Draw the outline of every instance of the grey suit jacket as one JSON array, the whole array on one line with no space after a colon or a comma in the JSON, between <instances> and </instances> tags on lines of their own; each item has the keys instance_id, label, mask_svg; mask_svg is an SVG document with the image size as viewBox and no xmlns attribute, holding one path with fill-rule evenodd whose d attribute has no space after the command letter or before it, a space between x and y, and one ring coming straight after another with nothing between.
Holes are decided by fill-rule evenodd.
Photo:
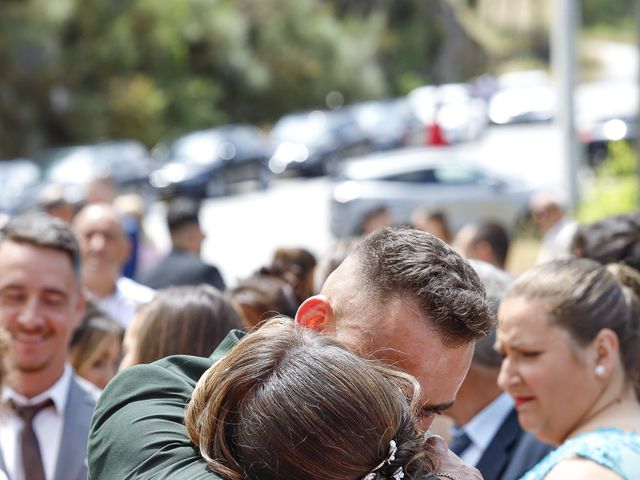
<instances>
[{"instance_id":1,"label":"grey suit jacket","mask_svg":"<svg viewBox=\"0 0 640 480\"><path fill-rule=\"evenodd\" d=\"M87 468L87 447L89 428L91 419L99 391L74 375L70 384L64 418L63 431L54 480L86 480L88 475ZM0 451L0 470L6 472L3 456Z\"/></svg>"}]
</instances>

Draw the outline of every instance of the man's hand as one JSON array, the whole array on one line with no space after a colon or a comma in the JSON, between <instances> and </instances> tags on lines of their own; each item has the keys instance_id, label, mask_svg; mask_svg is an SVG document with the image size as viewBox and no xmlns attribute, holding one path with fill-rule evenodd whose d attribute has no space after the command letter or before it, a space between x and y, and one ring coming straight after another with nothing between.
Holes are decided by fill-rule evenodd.
<instances>
[{"instance_id":1,"label":"man's hand","mask_svg":"<svg viewBox=\"0 0 640 480\"><path fill-rule=\"evenodd\" d=\"M430 451L435 454L436 459L436 475L439 478L453 480L483 480L481 473L476 469L465 465L459 457L449 450L446 441L441 437L436 434L428 438L426 442ZM447 474L442 476L437 475L440 472Z\"/></svg>"}]
</instances>

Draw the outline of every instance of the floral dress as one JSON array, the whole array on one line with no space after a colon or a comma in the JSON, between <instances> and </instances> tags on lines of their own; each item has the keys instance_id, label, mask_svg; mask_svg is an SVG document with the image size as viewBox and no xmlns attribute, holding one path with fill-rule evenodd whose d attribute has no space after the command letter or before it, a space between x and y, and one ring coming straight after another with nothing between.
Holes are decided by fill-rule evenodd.
<instances>
[{"instance_id":1,"label":"floral dress","mask_svg":"<svg viewBox=\"0 0 640 480\"><path fill-rule=\"evenodd\" d=\"M634 432L626 432L620 429L608 428L604 428L591 432L583 433L567 441L551 452L520 479L523 480L542 480L561 460L578 457L590 460L616 473L624 480L640 480L640 435Z\"/></svg>"}]
</instances>

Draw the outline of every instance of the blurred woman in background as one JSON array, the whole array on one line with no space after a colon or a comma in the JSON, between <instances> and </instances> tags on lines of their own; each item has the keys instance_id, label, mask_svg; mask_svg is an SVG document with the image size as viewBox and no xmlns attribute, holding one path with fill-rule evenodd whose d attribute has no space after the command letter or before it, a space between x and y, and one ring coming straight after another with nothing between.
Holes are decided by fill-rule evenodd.
<instances>
[{"instance_id":1,"label":"blurred woman in background","mask_svg":"<svg viewBox=\"0 0 640 480\"><path fill-rule=\"evenodd\" d=\"M75 330L71 340L69 355L69 361L78 375L102 390L117 372L121 357L121 345L124 332L118 323L96 307L90 304L80 326Z\"/></svg>"},{"instance_id":2,"label":"blurred woman in background","mask_svg":"<svg viewBox=\"0 0 640 480\"><path fill-rule=\"evenodd\" d=\"M244 328L240 316L221 291L208 285L173 287L159 290L151 302L140 307L126 332L123 344L124 354L119 370L136 364L146 364L171 355L183 354L207 357L231 330Z\"/></svg>"}]
</instances>

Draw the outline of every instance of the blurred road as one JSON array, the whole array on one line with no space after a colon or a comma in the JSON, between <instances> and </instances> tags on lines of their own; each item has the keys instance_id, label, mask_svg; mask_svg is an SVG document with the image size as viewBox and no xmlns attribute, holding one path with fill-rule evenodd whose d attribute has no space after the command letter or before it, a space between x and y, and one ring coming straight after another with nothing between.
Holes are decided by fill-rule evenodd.
<instances>
[{"instance_id":1,"label":"blurred road","mask_svg":"<svg viewBox=\"0 0 640 480\"><path fill-rule=\"evenodd\" d=\"M203 248L203 258L221 269L227 284L232 285L240 278L248 275L258 268L268 263L275 249L280 246L299 246L307 248L316 255L320 255L330 246L333 239L329 231L329 181L325 178L311 179L291 179L278 181L268 191L247 193L221 199L211 199L204 202L201 219L207 236ZM553 124L492 127L477 145L480 150L482 162L507 174L523 177L538 185L557 184L561 178L562 166L559 159L559 137ZM168 234L164 225L164 206L159 204L154 206L146 220L145 226L150 235L164 245L168 245Z\"/></svg>"}]
</instances>

